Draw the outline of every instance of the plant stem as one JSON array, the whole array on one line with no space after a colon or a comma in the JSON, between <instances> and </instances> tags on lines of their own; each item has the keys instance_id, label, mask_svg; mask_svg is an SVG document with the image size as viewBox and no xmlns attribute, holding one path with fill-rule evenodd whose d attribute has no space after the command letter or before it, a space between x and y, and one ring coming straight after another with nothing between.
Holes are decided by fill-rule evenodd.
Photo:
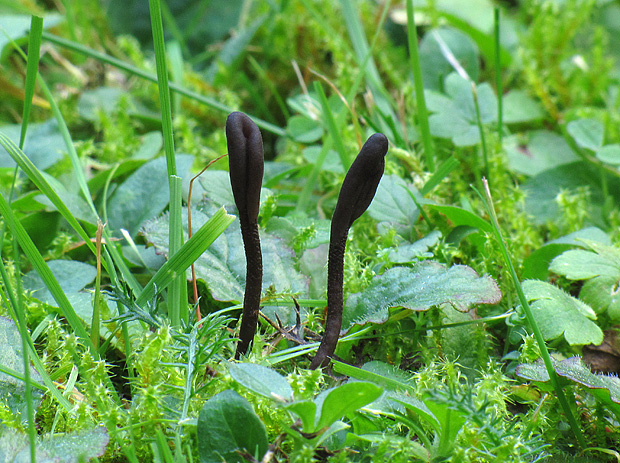
<instances>
[{"instance_id":1,"label":"plant stem","mask_svg":"<svg viewBox=\"0 0 620 463\"><path fill-rule=\"evenodd\" d=\"M568 420L570 426L578 442L581 449L585 449L587 446L584 438L577 421L573 414L565 395L563 389L559 383L557 375L553 366L551 358L541 331L533 314L516 273L505 243L502 236L492 199L488 183L485 178L482 180L485 191L485 203L494 228L494 233L499 244L502 255L511 275L521 306L524 311L540 350L542 358L549 376L552 385L555 391L561 406Z\"/></svg>"},{"instance_id":2,"label":"plant stem","mask_svg":"<svg viewBox=\"0 0 620 463\"><path fill-rule=\"evenodd\" d=\"M494 10L494 39L495 51L494 56L497 97L498 103L497 111L498 113L497 128L499 144L501 147L503 138L503 89L501 71L501 60L500 27L500 10L497 5Z\"/></svg>"},{"instance_id":3,"label":"plant stem","mask_svg":"<svg viewBox=\"0 0 620 463\"><path fill-rule=\"evenodd\" d=\"M406 6L407 10L407 30L410 60L410 65L413 73L417 107L418 113L418 120L424 148L424 152L428 170L432 172L435 170L434 149L428 119L428 114L425 99L423 82L418 50L417 36L417 32L414 19L414 11L413 0L407 0Z\"/></svg>"}]
</instances>

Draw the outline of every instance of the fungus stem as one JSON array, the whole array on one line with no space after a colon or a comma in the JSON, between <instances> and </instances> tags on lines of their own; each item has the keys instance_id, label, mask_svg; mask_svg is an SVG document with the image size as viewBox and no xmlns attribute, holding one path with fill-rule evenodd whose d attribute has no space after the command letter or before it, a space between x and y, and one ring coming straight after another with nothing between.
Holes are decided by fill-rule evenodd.
<instances>
[{"instance_id":1,"label":"fungus stem","mask_svg":"<svg viewBox=\"0 0 620 463\"><path fill-rule=\"evenodd\" d=\"M240 226L246 257L246 285L239 338L235 358L239 358L246 353L253 339L257 326L260 307L260 301L262 285L262 257L258 227L258 219L260 195L264 166L264 156L261 132L254 122L246 115L240 112L233 112L228 117L226 124L226 132L228 148L230 177L233 194L239 213Z\"/></svg>"},{"instance_id":2,"label":"fungus stem","mask_svg":"<svg viewBox=\"0 0 620 463\"><path fill-rule=\"evenodd\" d=\"M374 134L366 142L350 168L344 180L332 218L328 262L327 305L327 314L325 332L323 338L315 356L309 368L314 369L327 366L335 350L342 326L344 257L349 229L353 223L368 207L373 199L384 170L384 158L388 148L387 138L382 134Z\"/></svg>"}]
</instances>

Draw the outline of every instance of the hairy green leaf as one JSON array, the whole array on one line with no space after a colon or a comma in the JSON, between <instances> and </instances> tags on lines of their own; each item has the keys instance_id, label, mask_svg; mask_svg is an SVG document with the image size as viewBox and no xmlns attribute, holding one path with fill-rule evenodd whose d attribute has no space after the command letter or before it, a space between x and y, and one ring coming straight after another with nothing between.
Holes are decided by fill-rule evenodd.
<instances>
[{"instance_id":1,"label":"hairy green leaf","mask_svg":"<svg viewBox=\"0 0 620 463\"><path fill-rule=\"evenodd\" d=\"M369 322L380 323L387 321L390 307L402 307L416 311L424 311L436 306L448 303L458 310L465 311L475 304L497 304L501 298L501 292L493 279L487 276L481 277L470 267L459 265L448 268L436 262L424 261L415 264L411 267L395 267L374 278L370 285L362 292L348 297L343 316L343 329L347 330L355 324L362 325Z\"/></svg>"}]
</instances>

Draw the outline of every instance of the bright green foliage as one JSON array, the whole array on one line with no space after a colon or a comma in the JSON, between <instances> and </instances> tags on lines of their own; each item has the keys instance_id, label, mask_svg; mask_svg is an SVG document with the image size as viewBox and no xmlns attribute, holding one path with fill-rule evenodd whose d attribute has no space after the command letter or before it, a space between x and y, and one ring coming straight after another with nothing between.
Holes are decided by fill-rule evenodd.
<instances>
[{"instance_id":1,"label":"bright green foliage","mask_svg":"<svg viewBox=\"0 0 620 463\"><path fill-rule=\"evenodd\" d=\"M606 312L612 321L620 320L620 301L618 295L618 288L620 281L620 251L615 247L588 240L583 240L583 244L590 250L568 250L551 261L550 270L571 280L586 280L580 291L580 298L594 309L598 313Z\"/></svg>"},{"instance_id":2,"label":"bright green foliage","mask_svg":"<svg viewBox=\"0 0 620 463\"><path fill-rule=\"evenodd\" d=\"M536 280L528 280L523 283L523 289L532 309L532 311L545 339L550 340L563 336L570 345L599 344L603 341L603 332L594 321L597 315L590 307L581 301L572 297L560 289L550 284Z\"/></svg>"},{"instance_id":3,"label":"bright green foliage","mask_svg":"<svg viewBox=\"0 0 620 463\"><path fill-rule=\"evenodd\" d=\"M616 417L620 416L620 380L615 376L607 375L593 374L578 356L559 361L554 361L554 368L557 374L586 388L594 396L614 413ZM516 372L519 377L539 383L547 383L550 377L540 361L533 364L522 364L518 366Z\"/></svg>"},{"instance_id":4,"label":"bright green foliage","mask_svg":"<svg viewBox=\"0 0 620 463\"><path fill-rule=\"evenodd\" d=\"M373 280L366 290L349 298L344 314L343 328L347 329L355 324L362 325L369 322L380 323L388 320L389 308L402 307L414 311L421 311L445 304L451 304L457 310L466 311L474 304L497 304L501 298L501 294L495 282L487 277L479 277L472 269L465 266L454 266L448 269L436 262L426 261L415 264L413 267L395 267L388 270Z\"/></svg>"},{"instance_id":5,"label":"bright green foliage","mask_svg":"<svg viewBox=\"0 0 620 463\"><path fill-rule=\"evenodd\" d=\"M265 427L248 402L234 391L228 390L218 394L207 400L200 413L197 430L198 448L201 463L216 463L224 460L230 463L248 461L239 451L244 449L251 456L260 458L266 452L268 444Z\"/></svg>"},{"instance_id":6,"label":"bright green foliage","mask_svg":"<svg viewBox=\"0 0 620 463\"><path fill-rule=\"evenodd\" d=\"M618 290L620 279L620 115L617 64L620 60L618 2L587 0L462 1L278 0L266 2L150 1L147 10L137 1L36 2L17 0L0 7L0 52L2 100L0 131L0 249L5 268L0 289L0 371L0 461L28 461L32 450L40 461L158 462L283 461L292 462L465 462L601 461L618 451L618 386L611 376L592 375L579 360L554 361L547 371L535 361L548 350L557 358L579 355L582 346L608 340L620 317ZM264 265L260 326L244 362L231 364L246 269L237 221L225 159L213 165L192 185L192 241L188 241L188 182L210 161L226 153L224 117L233 110L245 111L262 129L266 158L259 223ZM381 131L390 142L383 179L371 206L350 230L344 261L345 321L331 372L305 370L324 330L330 221L347 166L368 135ZM515 276L497 239L480 192L486 175ZM520 279L545 340L535 342L514 288ZM36 422L27 418L22 342L28 347ZM30 15L45 2L44 33L29 32ZM164 34L153 48L150 12L160 10ZM172 205L168 187L173 145L178 176ZM170 78L170 96L158 93L157 72ZM106 223L99 257L95 240L98 219ZM100 316L93 317L94 287L101 289ZM168 240L183 235L187 243L176 253ZM33 45L43 41L38 77ZM191 264L195 267L198 300L193 296ZM30 53L27 67L20 53Z\"/></svg>"}]
</instances>

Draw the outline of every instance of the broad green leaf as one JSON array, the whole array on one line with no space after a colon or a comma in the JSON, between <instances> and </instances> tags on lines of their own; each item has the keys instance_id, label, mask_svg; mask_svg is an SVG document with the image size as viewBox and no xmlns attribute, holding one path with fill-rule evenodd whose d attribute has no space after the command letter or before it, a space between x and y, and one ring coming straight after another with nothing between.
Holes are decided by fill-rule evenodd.
<instances>
[{"instance_id":1,"label":"broad green leaf","mask_svg":"<svg viewBox=\"0 0 620 463\"><path fill-rule=\"evenodd\" d=\"M620 282L617 277L603 276L603 275L592 278L584 283L580 291L579 296L581 300L590 306L598 313L606 311L611 320L615 322L620 321L620 289L619 291Z\"/></svg>"},{"instance_id":2,"label":"broad green leaf","mask_svg":"<svg viewBox=\"0 0 620 463\"><path fill-rule=\"evenodd\" d=\"M427 101L429 110L434 113L428 119L432 134L438 137L451 139L456 146L470 146L480 143L480 138L472 83L456 73L452 73L445 78L445 88L446 96L438 96L430 91ZM477 86L477 96L481 122L486 125L497 120L497 100L490 85L484 83Z\"/></svg>"},{"instance_id":3,"label":"broad green leaf","mask_svg":"<svg viewBox=\"0 0 620 463\"><path fill-rule=\"evenodd\" d=\"M96 268L88 264L79 261L59 260L48 261L49 268L61 287L65 294L76 293L94 281L96 274ZM23 281L24 288L34 292L33 296L42 301L55 306L56 304L51 294L36 270L32 270L24 276Z\"/></svg>"},{"instance_id":4,"label":"broad green leaf","mask_svg":"<svg viewBox=\"0 0 620 463\"><path fill-rule=\"evenodd\" d=\"M355 324L382 323L388 319L390 307L402 307L416 311L423 311L435 306L449 303L457 310L466 311L474 304L497 304L501 298L501 292L493 279L487 276L481 277L470 267L459 265L448 268L436 262L424 261L415 264L411 267L395 267L374 278L369 286L362 292L348 297L343 316L343 329L347 330Z\"/></svg>"},{"instance_id":5,"label":"broad green leaf","mask_svg":"<svg viewBox=\"0 0 620 463\"><path fill-rule=\"evenodd\" d=\"M289 401L293 399L293 391L285 377L270 368L260 365L248 363L229 363L228 367L231 377L241 385L262 396L279 401Z\"/></svg>"},{"instance_id":6,"label":"broad green leaf","mask_svg":"<svg viewBox=\"0 0 620 463\"><path fill-rule=\"evenodd\" d=\"M474 82L478 79L479 69L479 54L477 46L469 36L460 31L453 28L439 28L426 32L419 46L420 65L422 70L422 75L425 89L432 90L440 90L440 84L447 75L451 74L454 70L452 66L443 55L437 39L438 36L446 45L454 56L465 69Z\"/></svg>"},{"instance_id":7,"label":"broad green leaf","mask_svg":"<svg viewBox=\"0 0 620 463\"><path fill-rule=\"evenodd\" d=\"M315 402L308 400L300 401L293 402L284 406L287 410L297 415L301 419L303 427L303 431L307 433L311 433L315 432L315 421L317 408Z\"/></svg>"},{"instance_id":8,"label":"broad green leaf","mask_svg":"<svg viewBox=\"0 0 620 463\"><path fill-rule=\"evenodd\" d=\"M316 120L301 115L297 115L291 117L287 122L287 132L294 140L300 143L309 144L320 140L324 132L323 126Z\"/></svg>"},{"instance_id":9,"label":"broad green leaf","mask_svg":"<svg viewBox=\"0 0 620 463\"><path fill-rule=\"evenodd\" d=\"M503 122L507 124L519 124L541 120L545 115L541 104L537 101L529 97L525 91L519 90L513 90L502 96L503 112Z\"/></svg>"},{"instance_id":10,"label":"broad green leaf","mask_svg":"<svg viewBox=\"0 0 620 463\"><path fill-rule=\"evenodd\" d=\"M598 313L606 311L612 320L620 319L620 250L615 247L597 242L583 239L582 244L587 246L591 250L568 250L554 259L551 264L550 269L556 273L562 275L571 280L586 280L580 291L580 299L591 306Z\"/></svg>"},{"instance_id":11,"label":"broad green leaf","mask_svg":"<svg viewBox=\"0 0 620 463\"><path fill-rule=\"evenodd\" d=\"M81 95L77 105L78 112L81 117L91 122L97 122L100 118L100 112L108 114L112 113L116 108L123 93L121 89L113 87L108 87L102 86L94 89L85 91Z\"/></svg>"},{"instance_id":12,"label":"broad green leaf","mask_svg":"<svg viewBox=\"0 0 620 463\"><path fill-rule=\"evenodd\" d=\"M206 10L203 2L182 0L171 0L166 3L177 26L183 34L192 56L204 51L205 47L224 39L238 23L242 5L235 2L220 2L208 3ZM140 0L112 0L107 2L105 12L108 17L108 23L116 34L131 34L141 41L143 46L149 46L152 42L152 35L149 11Z\"/></svg>"},{"instance_id":13,"label":"broad green leaf","mask_svg":"<svg viewBox=\"0 0 620 463\"><path fill-rule=\"evenodd\" d=\"M620 184L615 178L610 178L608 182L608 194L603 193L600 180L600 170L584 162L575 162L562 165L546 170L527 180L523 187L526 196L525 207L526 212L533 217L535 223L544 223L549 220L556 220L560 214L557 202L557 196L561 193L573 192L580 187L586 187L589 193L588 216L593 225L606 228L607 217L603 218L603 205L606 197L613 197L616 201L620 201Z\"/></svg>"},{"instance_id":14,"label":"broad green leaf","mask_svg":"<svg viewBox=\"0 0 620 463\"><path fill-rule=\"evenodd\" d=\"M551 261L550 270L571 280L583 280L602 275L611 277L620 278L620 252L616 249L610 246L602 246L598 249L605 253L598 253L585 250L568 250Z\"/></svg>"},{"instance_id":15,"label":"broad green leaf","mask_svg":"<svg viewBox=\"0 0 620 463\"><path fill-rule=\"evenodd\" d=\"M451 454L455 445L457 436L466 421L466 417L464 412L455 408L452 404L443 400L434 400L432 393L424 398L424 404L436 419L439 423L439 431L437 431L439 438L437 453L439 457L446 457Z\"/></svg>"},{"instance_id":16,"label":"broad green leaf","mask_svg":"<svg viewBox=\"0 0 620 463\"><path fill-rule=\"evenodd\" d=\"M238 221L234 221L226 230L211 246L194 261L197 278L205 281L214 299L224 301L243 301L246 267L243 243ZM296 292L305 294L307 290L307 281L294 267L293 252L284 245L283 241L267 233L261 233L261 245L263 256L263 290L273 285L278 292ZM159 253L168 254L168 215L163 215L145 225L143 232L147 241L155 246ZM213 211L213 207L208 204L192 210L192 224L194 231L204 224ZM183 211L184 230L187 234L187 210ZM192 277L188 272L188 280Z\"/></svg>"},{"instance_id":17,"label":"broad green leaf","mask_svg":"<svg viewBox=\"0 0 620 463\"><path fill-rule=\"evenodd\" d=\"M125 229L133 236L139 231L140 227L145 221L153 218L163 211L169 201L169 185L166 167L166 159L162 157L148 162L140 167L117 188L108 202L107 208L108 214L108 222L111 230L118 234L121 227ZM189 170L194 160L193 156L187 155L177 155L177 170L180 176L185 176Z\"/></svg>"},{"instance_id":18,"label":"broad green leaf","mask_svg":"<svg viewBox=\"0 0 620 463\"><path fill-rule=\"evenodd\" d=\"M579 146L595 151L602 147L604 138L604 129L603 124L596 120L592 119L580 119L569 122L566 127L567 131L574 139Z\"/></svg>"},{"instance_id":19,"label":"broad green leaf","mask_svg":"<svg viewBox=\"0 0 620 463\"><path fill-rule=\"evenodd\" d=\"M609 245L611 241L606 233L595 227L588 227L548 242L531 253L524 261L522 277L525 279L536 279L543 280L547 279L549 266L552 260L563 252L568 250L575 246L582 247L586 245L581 239L586 239Z\"/></svg>"},{"instance_id":20,"label":"broad green leaf","mask_svg":"<svg viewBox=\"0 0 620 463\"><path fill-rule=\"evenodd\" d=\"M93 211L88 204L83 198L76 185L72 185L68 188L55 178L42 171L41 174L45 179L49 185L55 192L60 200L75 218L96 225L97 219ZM40 194L35 198L38 202L47 206L49 210L59 210L50 197Z\"/></svg>"},{"instance_id":21,"label":"broad green leaf","mask_svg":"<svg viewBox=\"0 0 620 463\"><path fill-rule=\"evenodd\" d=\"M356 434L352 434L352 437L371 443L377 446L381 445L385 446L387 443L389 451L396 453L401 449L406 448L410 455L417 458L415 461L421 461L426 462L431 461L431 458L429 450L419 443L410 439L409 437L402 436L395 434L377 431L373 433Z\"/></svg>"},{"instance_id":22,"label":"broad green leaf","mask_svg":"<svg viewBox=\"0 0 620 463\"><path fill-rule=\"evenodd\" d=\"M338 174L346 173L337 151L329 149L321 166L321 170L331 172ZM310 146L301 151L304 157L310 164L316 164L323 149L323 146Z\"/></svg>"},{"instance_id":23,"label":"broad green leaf","mask_svg":"<svg viewBox=\"0 0 620 463\"><path fill-rule=\"evenodd\" d=\"M598 374L593 374L588 366L587 367L577 355L570 358L559 361L553 358L551 358L554 369L558 375L583 386L604 405L615 413L617 417L620 417L620 380L617 376ZM532 381L545 383L549 381L549 375L543 362L540 360L532 364L520 364L515 371L516 375L524 379Z\"/></svg>"},{"instance_id":24,"label":"broad green leaf","mask_svg":"<svg viewBox=\"0 0 620 463\"><path fill-rule=\"evenodd\" d=\"M66 295L52 273L49 267L25 230L22 225L16 217L3 195L0 195L0 213L10 228L15 238L17 239L22 250L41 278L57 303L63 316L67 319L74 332L91 352L94 356L98 357L93 345L81 321L77 316Z\"/></svg>"},{"instance_id":25,"label":"broad green leaf","mask_svg":"<svg viewBox=\"0 0 620 463\"><path fill-rule=\"evenodd\" d=\"M428 250L436 245L440 240L442 235L440 231L434 230L426 236L413 243L403 244L398 245L395 250L389 251L388 258L391 263L401 264L432 257L434 255Z\"/></svg>"},{"instance_id":26,"label":"broad green leaf","mask_svg":"<svg viewBox=\"0 0 620 463\"><path fill-rule=\"evenodd\" d=\"M77 463L89 461L93 458L103 455L109 442L109 437L107 431L104 427L97 427L90 431L70 433L51 436L46 435L36 443L36 461L40 463ZM0 432L0 463L30 463L30 450L28 436L10 428L2 428Z\"/></svg>"},{"instance_id":27,"label":"broad green leaf","mask_svg":"<svg viewBox=\"0 0 620 463\"><path fill-rule=\"evenodd\" d=\"M33 164L40 170L48 169L62 158L66 150L63 139L55 119L51 119L45 122L29 124L23 151ZM10 138L17 145L19 145L21 126L20 124L1 126L0 131ZM15 167L16 164L12 157L4 148L0 146L0 167Z\"/></svg>"},{"instance_id":28,"label":"broad green leaf","mask_svg":"<svg viewBox=\"0 0 620 463\"><path fill-rule=\"evenodd\" d=\"M412 192L421 201L422 199L412 185L408 185L403 179L396 175L384 175L381 180L377 189L374 199L368 209L368 214L377 221L387 222L393 226L400 232L409 232L415 224L420 213L415 203L407 191Z\"/></svg>"},{"instance_id":29,"label":"broad green leaf","mask_svg":"<svg viewBox=\"0 0 620 463\"><path fill-rule=\"evenodd\" d=\"M20 414L23 420L27 421L27 405L25 399L25 384L23 381L3 372L3 370L17 374L23 377L24 371L24 366L22 346L22 342L18 328L12 320L4 317L0 317L0 396L6 400L6 404L12 412ZM42 379L36 369L30 366L30 375L32 383L43 384ZM32 393L34 400L34 407L38 407L43 395L40 390L33 388Z\"/></svg>"},{"instance_id":30,"label":"broad green leaf","mask_svg":"<svg viewBox=\"0 0 620 463\"><path fill-rule=\"evenodd\" d=\"M194 234L183 245L178 252L169 257L168 261L160 268L143 289L135 303L139 305L146 303L153 295L156 289L160 291L167 287L178 274L182 272L187 272L192 263L202 255L225 230L234 221L234 216L228 215L223 207L213 214L209 220L204 222Z\"/></svg>"},{"instance_id":31,"label":"broad green leaf","mask_svg":"<svg viewBox=\"0 0 620 463\"><path fill-rule=\"evenodd\" d=\"M203 195L216 205L221 206L227 206L227 210L234 210L236 207L232 191L229 171L213 170L209 169L203 173L193 185L194 189L192 193L193 200L192 203L195 204L200 201L195 201ZM261 188L260 201L260 206L264 203L268 196L273 194L268 188Z\"/></svg>"},{"instance_id":32,"label":"broad green leaf","mask_svg":"<svg viewBox=\"0 0 620 463\"><path fill-rule=\"evenodd\" d=\"M325 391L318 396L315 402L320 410L320 415L317 420L316 427L317 430L330 426L335 422L344 416L355 411L372 402L381 396L382 392L382 388L374 384L365 382L348 382L335 388Z\"/></svg>"},{"instance_id":33,"label":"broad green leaf","mask_svg":"<svg viewBox=\"0 0 620 463\"><path fill-rule=\"evenodd\" d=\"M198 452L201 463L220 463L224 460L228 463L241 463L247 460L238 453L238 450L245 450L260 461L268 448L268 443L266 429L248 401L232 390L227 390L213 396L207 400L200 413L198 420L197 430Z\"/></svg>"},{"instance_id":34,"label":"broad green leaf","mask_svg":"<svg viewBox=\"0 0 620 463\"><path fill-rule=\"evenodd\" d=\"M599 149L596 153L597 158L605 163L613 165L620 165L620 144L613 144L611 145L606 145Z\"/></svg>"},{"instance_id":35,"label":"broad green leaf","mask_svg":"<svg viewBox=\"0 0 620 463\"><path fill-rule=\"evenodd\" d=\"M402 393L394 393L389 396L389 400L400 404L417 416L421 418L433 427L436 433L441 433L442 429L441 425L437 418L429 408L423 401Z\"/></svg>"},{"instance_id":36,"label":"broad green leaf","mask_svg":"<svg viewBox=\"0 0 620 463\"><path fill-rule=\"evenodd\" d=\"M330 235L331 221L327 219L320 219L297 216L291 216L287 217L272 217L266 225L266 231L286 240L289 245L294 247L297 242L303 240L303 248L308 249L315 248L322 244L329 243ZM300 235L305 234L309 235L307 239Z\"/></svg>"},{"instance_id":37,"label":"broad green leaf","mask_svg":"<svg viewBox=\"0 0 620 463\"><path fill-rule=\"evenodd\" d=\"M507 155L510 169L517 173L532 176L536 175L548 169L573 162L579 159L562 136L556 133L544 130L537 130L522 134L506 137L503 144L505 150Z\"/></svg>"},{"instance_id":38,"label":"broad green leaf","mask_svg":"<svg viewBox=\"0 0 620 463\"><path fill-rule=\"evenodd\" d=\"M591 320L596 320L596 314L589 306L558 288L548 283L536 280L525 280L523 284L523 289L527 299L530 303L533 314L545 340L551 340L563 336L570 345L600 344L603 340L603 331Z\"/></svg>"},{"instance_id":39,"label":"broad green leaf","mask_svg":"<svg viewBox=\"0 0 620 463\"><path fill-rule=\"evenodd\" d=\"M152 158L162 150L163 146L163 137L160 131L153 131L145 134L142 138L142 143L136 152L132 155L132 159L141 160L147 160Z\"/></svg>"}]
</instances>

